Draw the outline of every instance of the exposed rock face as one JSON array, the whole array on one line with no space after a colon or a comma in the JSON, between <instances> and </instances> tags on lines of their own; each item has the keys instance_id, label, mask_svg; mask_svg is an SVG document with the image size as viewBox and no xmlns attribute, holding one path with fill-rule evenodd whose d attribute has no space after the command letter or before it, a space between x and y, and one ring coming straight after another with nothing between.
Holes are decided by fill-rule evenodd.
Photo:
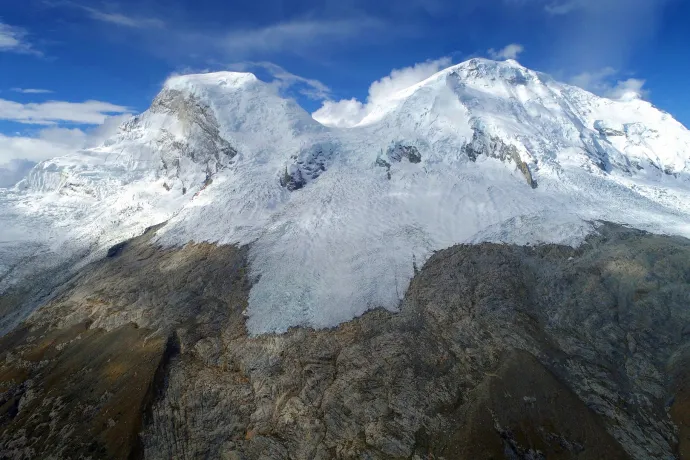
<instances>
[{"instance_id":1,"label":"exposed rock face","mask_svg":"<svg viewBox=\"0 0 690 460\"><path fill-rule=\"evenodd\" d=\"M154 114L171 114L180 120L184 133L182 137L162 129L159 136L155 141L161 152L161 161L164 173L170 178L179 179L184 175L181 170L186 167L180 159L189 159L195 164L205 165L207 179L230 165L237 152L228 141L221 136L218 122L211 109L194 96L177 90L168 89L161 92L154 100L149 111ZM124 131L132 130L140 121L135 118L124 127ZM184 184L188 187L192 184Z\"/></svg>"},{"instance_id":2,"label":"exposed rock face","mask_svg":"<svg viewBox=\"0 0 690 460\"><path fill-rule=\"evenodd\" d=\"M527 163L522 160L516 147L506 143L501 139L497 137L488 135L478 128L474 128L472 140L464 145L464 153L469 157L471 161L476 161L479 155L484 155L491 158L496 158L504 162L514 162L525 178L528 185L532 188L537 188L537 183L534 179Z\"/></svg>"},{"instance_id":3,"label":"exposed rock face","mask_svg":"<svg viewBox=\"0 0 690 460\"><path fill-rule=\"evenodd\" d=\"M392 163L398 163L405 159L410 163L417 164L421 162L422 157L419 151L415 146L407 145L398 142L390 146L387 150L385 156L381 155L378 156L375 162L376 166L382 167L386 168L388 180L391 178L391 169Z\"/></svg>"},{"instance_id":4,"label":"exposed rock face","mask_svg":"<svg viewBox=\"0 0 690 460\"><path fill-rule=\"evenodd\" d=\"M156 372L165 360L165 339L161 336L152 336L150 331L129 324L108 332L90 327L85 323L62 329L22 329L2 339L3 360L0 371L0 458L52 458L56 459L77 458L126 458L141 450L138 434L142 427L142 414L151 403Z\"/></svg>"},{"instance_id":5,"label":"exposed rock face","mask_svg":"<svg viewBox=\"0 0 690 460\"><path fill-rule=\"evenodd\" d=\"M417 164L421 162L421 155L415 146L404 145L399 143L390 147L387 152L387 156L390 161L396 162L400 162L403 158L407 159L411 163Z\"/></svg>"},{"instance_id":6,"label":"exposed rock face","mask_svg":"<svg viewBox=\"0 0 690 460\"><path fill-rule=\"evenodd\" d=\"M0 369L4 405L0 417L0 457L19 458L48 457L58 451L60 458L123 458L134 451L153 459L183 458L272 459L304 458L537 459L689 458L690 429L688 425L690 341L690 241L605 225L579 249L552 245L529 247L489 244L455 247L436 253L416 275L398 314L376 310L331 330L293 329L281 336L246 337L242 314L249 288L243 249L198 244L164 251L149 245L150 233L127 243L118 254L92 265L1 344L4 363ZM72 435L42 442L40 421ZM120 398L130 384L152 389ZM89 417L70 416L75 406L88 408ZM116 401L120 415L111 422L109 404ZM114 371L113 362L129 362L129 370ZM58 397L73 404L51 409ZM84 376L81 380L60 378L61 373ZM112 348L95 346L93 340L107 341ZM97 441L92 454L84 438ZM95 378L113 372L114 380ZM131 384L118 380L126 374Z\"/></svg>"},{"instance_id":7,"label":"exposed rock face","mask_svg":"<svg viewBox=\"0 0 690 460\"><path fill-rule=\"evenodd\" d=\"M606 127L598 127L597 130L602 136L610 137L614 137L625 136L625 132Z\"/></svg>"},{"instance_id":8,"label":"exposed rock face","mask_svg":"<svg viewBox=\"0 0 690 460\"><path fill-rule=\"evenodd\" d=\"M35 312L23 327L3 338L0 344L0 458L124 458L143 453L139 432L153 401L164 381L166 365L179 347L176 328L184 324L184 336L193 341L205 336L216 336L220 334L214 323L227 327L227 316L233 312L236 319L246 305L245 252L228 246L190 245L182 249L160 250L148 242L155 232L155 227L142 236L118 247L110 256L89 266L68 282L52 301ZM236 327L243 331L243 324L236 321Z\"/></svg>"},{"instance_id":9,"label":"exposed rock face","mask_svg":"<svg viewBox=\"0 0 690 460\"><path fill-rule=\"evenodd\" d=\"M286 166L285 170L280 179L280 185L285 188L289 191L295 191L300 189L304 187L307 182L304 178L301 171L298 167L291 167L289 170Z\"/></svg>"},{"instance_id":10,"label":"exposed rock face","mask_svg":"<svg viewBox=\"0 0 690 460\"><path fill-rule=\"evenodd\" d=\"M280 185L286 188L290 191L298 190L304 187L307 183L316 179L327 170L329 164L337 150L337 145L325 142L308 146L303 148L298 152L292 155L290 159L291 164L285 167L280 179Z\"/></svg>"}]
</instances>

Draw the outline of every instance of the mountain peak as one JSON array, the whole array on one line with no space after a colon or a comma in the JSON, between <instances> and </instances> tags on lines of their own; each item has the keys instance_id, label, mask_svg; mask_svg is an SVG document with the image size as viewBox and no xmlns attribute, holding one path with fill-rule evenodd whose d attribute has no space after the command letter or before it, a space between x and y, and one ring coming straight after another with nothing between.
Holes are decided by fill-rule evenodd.
<instances>
[{"instance_id":1,"label":"mountain peak","mask_svg":"<svg viewBox=\"0 0 690 460\"><path fill-rule=\"evenodd\" d=\"M168 78L164 85L164 89L179 90L184 90L199 86L238 87L242 87L259 81L257 77L253 74L248 72L240 72L223 71L219 72L193 74L177 75Z\"/></svg>"},{"instance_id":2,"label":"mountain peak","mask_svg":"<svg viewBox=\"0 0 690 460\"><path fill-rule=\"evenodd\" d=\"M281 98L275 87L247 73L225 72L171 77L148 111L129 121L106 145L37 166L30 182L37 186L0 195L0 218L23 239L4 244L5 268L0 267L0 288L22 277L23 258L40 250L51 254L57 264L82 253L92 256L156 223L168 221L155 237L161 246L182 246L189 242L251 245L252 288L248 307L248 329L253 333L283 331L294 325L329 327L376 307L396 309L415 268L436 251L458 243L497 241L527 243L545 242L577 244L593 229L592 220L611 220L645 229L690 235L690 133L672 118L647 104L613 101L561 83L512 61L498 61L476 58L443 70L415 85L385 95L365 107L366 113L353 128L330 128L317 122L291 99Z\"/></svg>"}]
</instances>

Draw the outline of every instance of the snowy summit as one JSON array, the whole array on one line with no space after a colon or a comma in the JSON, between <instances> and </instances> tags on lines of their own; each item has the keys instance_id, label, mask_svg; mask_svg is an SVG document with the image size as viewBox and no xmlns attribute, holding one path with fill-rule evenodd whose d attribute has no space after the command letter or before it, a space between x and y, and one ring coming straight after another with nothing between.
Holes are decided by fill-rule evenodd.
<instances>
[{"instance_id":1,"label":"snowy summit","mask_svg":"<svg viewBox=\"0 0 690 460\"><path fill-rule=\"evenodd\" d=\"M0 191L0 218L6 227L0 250L0 293L41 269L74 268L105 254L109 247L143 232L147 227L164 222L156 237L163 247L193 242L250 245L250 261L254 284L250 293L247 324L251 333L282 332L293 326L331 327L379 306L395 311L415 270L435 251L460 243L499 241L522 243L554 242L576 245L596 229L596 220L613 221L656 232L690 236L690 132L668 114L637 98L615 101L597 96L510 61L472 60L450 67L347 118L324 109L312 117L292 100L281 97L275 87L247 73L226 72L172 77L146 112L122 124L118 134L97 147L40 163L13 189Z\"/></svg>"}]
</instances>

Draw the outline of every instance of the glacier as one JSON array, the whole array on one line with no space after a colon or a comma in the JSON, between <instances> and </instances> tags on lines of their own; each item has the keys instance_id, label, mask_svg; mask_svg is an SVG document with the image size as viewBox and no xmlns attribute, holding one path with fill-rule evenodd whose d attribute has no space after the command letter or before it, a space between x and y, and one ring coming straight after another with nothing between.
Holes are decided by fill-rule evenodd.
<instances>
[{"instance_id":1,"label":"glacier","mask_svg":"<svg viewBox=\"0 0 690 460\"><path fill-rule=\"evenodd\" d=\"M374 308L397 309L413 274L436 251L460 243L496 242L581 244L603 219L654 232L690 236L690 132L668 114L639 99L619 101L602 98L529 69L512 60L500 62L476 58L448 68L379 102L353 127L337 127L321 124L291 99L281 97L276 88L248 73L224 72L170 77L148 110L123 124L117 134L99 146L38 164L18 186L0 191L0 294L40 271L66 266L72 271L105 254L108 248L162 222L168 223L157 230L156 243L166 248L196 242L249 245L253 283L246 315L250 334L282 332L293 326L329 328Z\"/></svg>"}]
</instances>

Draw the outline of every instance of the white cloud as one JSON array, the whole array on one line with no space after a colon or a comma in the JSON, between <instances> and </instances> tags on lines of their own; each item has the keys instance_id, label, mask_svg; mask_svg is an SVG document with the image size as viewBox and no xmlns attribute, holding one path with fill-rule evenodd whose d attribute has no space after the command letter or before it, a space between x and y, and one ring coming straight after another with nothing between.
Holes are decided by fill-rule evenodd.
<instances>
[{"instance_id":1,"label":"white cloud","mask_svg":"<svg viewBox=\"0 0 690 460\"><path fill-rule=\"evenodd\" d=\"M65 147L71 149L76 149L80 148L84 145L87 135L85 132L78 128L49 127L41 130L39 133L39 139L48 142L53 145ZM39 160L46 159L41 157Z\"/></svg>"},{"instance_id":2,"label":"white cloud","mask_svg":"<svg viewBox=\"0 0 690 460\"><path fill-rule=\"evenodd\" d=\"M646 81L643 79L628 78L630 79L618 81L614 87L609 91L607 97L619 100L628 100L641 99L647 97L648 93L643 87Z\"/></svg>"},{"instance_id":3,"label":"white cloud","mask_svg":"<svg viewBox=\"0 0 690 460\"><path fill-rule=\"evenodd\" d=\"M81 149L95 146L117 133L120 125L130 117L130 115L118 115L105 119L102 125L87 131L76 128L48 127L38 132L36 136L9 136L0 134L0 187L10 187L23 178L36 163L52 158L69 154Z\"/></svg>"},{"instance_id":4,"label":"white cloud","mask_svg":"<svg viewBox=\"0 0 690 460\"><path fill-rule=\"evenodd\" d=\"M51 128L49 132L41 131L37 137L9 136L0 134L0 187L10 187L23 178L36 163L47 159L65 155L74 151L83 145L86 134L80 131L61 133L54 131L58 128Z\"/></svg>"},{"instance_id":5,"label":"white cloud","mask_svg":"<svg viewBox=\"0 0 690 460\"><path fill-rule=\"evenodd\" d=\"M286 70L280 66L270 62L262 61L258 62L254 61L248 61L246 62L236 63L229 66L231 70L243 72L257 69L261 69L269 73L273 80L279 91L283 92L289 89L296 87L298 93L314 100L323 100L329 97L331 91L329 87L318 80L306 78L292 73Z\"/></svg>"},{"instance_id":6,"label":"white cloud","mask_svg":"<svg viewBox=\"0 0 690 460\"><path fill-rule=\"evenodd\" d=\"M320 109L312 114L313 118L324 125L339 127L351 127L357 125L370 113L373 108L382 103L399 91L422 81L451 64L451 59L446 57L435 60L430 60L400 69L395 69L387 76L373 83L370 87L366 103L354 99L335 101L325 101Z\"/></svg>"},{"instance_id":7,"label":"white cloud","mask_svg":"<svg viewBox=\"0 0 690 460\"><path fill-rule=\"evenodd\" d=\"M31 54L40 56L43 54L34 48L27 40L28 33L25 29L0 22L0 52L10 52L22 54Z\"/></svg>"},{"instance_id":8,"label":"white cloud","mask_svg":"<svg viewBox=\"0 0 690 460\"><path fill-rule=\"evenodd\" d=\"M641 79L629 78L624 80L619 78L619 72L615 69L611 67L605 67L599 70L591 72L584 72L570 79L570 83L599 95L609 98L619 100L627 100L646 98L649 92L643 89L646 80Z\"/></svg>"},{"instance_id":9,"label":"white cloud","mask_svg":"<svg viewBox=\"0 0 690 460\"><path fill-rule=\"evenodd\" d=\"M45 89L25 88L12 88L12 91L25 94L46 94L53 93L53 91Z\"/></svg>"},{"instance_id":10,"label":"white cloud","mask_svg":"<svg viewBox=\"0 0 690 460\"><path fill-rule=\"evenodd\" d=\"M520 54L524 51L524 46L516 43L512 43L503 48L499 50L492 48L487 51L489 56L493 59L498 60L513 59L513 60L517 59Z\"/></svg>"},{"instance_id":11,"label":"white cloud","mask_svg":"<svg viewBox=\"0 0 690 460\"><path fill-rule=\"evenodd\" d=\"M443 57L435 60L429 60L405 68L392 70L389 76L387 76L378 81L374 82L369 89L369 101L374 100L384 99L399 91L422 81L441 70L451 65L451 58L447 57Z\"/></svg>"},{"instance_id":12,"label":"white cloud","mask_svg":"<svg viewBox=\"0 0 690 460\"><path fill-rule=\"evenodd\" d=\"M601 93L610 87L609 80L615 76L617 72L613 67L605 67L596 71L580 73L569 80L571 84L596 93Z\"/></svg>"},{"instance_id":13,"label":"white cloud","mask_svg":"<svg viewBox=\"0 0 690 460\"><path fill-rule=\"evenodd\" d=\"M100 145L106 140L118 133L120 126L125 122L132 118L131 114L127 113L125 114L109 116L105 119L103 123L87 131L87 137L85 138L83 147L94 147Z\"/></svg>"},{"instance_id":14,"label":"white cloud","mask_svg":"<svg viewBox=\"0 0 690 460\"><path fill-rule=\"evenodd\" d=\"M27 124L37 124L48 125L60 122L68 122L82 124L102 124L109 115L128 113L130 108L101 101L87 101L79 103L60 101L50 101L42 103L32 103L24 104L0 98L0 120L7 120Z\"/></svg>"},{"instance_id":15,"label":"white cloud","mask_svg":"<svg viewBox=\"0 0 690 460\"><path fill-rule=\"evenodd\" d=\"M291 52L298 54L339 43L347 43L353 39L361 39L383 29L382 21L367 17L356 17L358 18L331 20L300 20L280 23L253 29L235 30L225 35L221 42L221 46L229 55L238 56L266 53Z\"/></svg>"},{"instance_id":16,"label":"white cloud","mask_svg":"<svg viewBox=\"0 0 690 460\"><path fill-rule=\"evenodd\" d=\"M331 101L325 101L319 109L312 114L313 119L326 126L339 127L345 128L355 126L363 120L369 111L370 106L353 98L349 100Z\"/></svg>"},{"instance_id":17,"label":"white cloud","mask_svg":"<svg viewBox=\"0 0 690 460\"><path fill-rule=\"evenodd\" d=\"M13 159L6 163L0 163L0 188L6 188L14 185L28 174L28 173L37 163L29 160ZM1 138L0 140L0 149L1 147Z\"/></svg>"},{"instance_id":18,"label":"white cloud","mask_svg":"<svg viewBox=\"0 0 690 460\"><path fill-rule=\"evenodd\" d=\"M37 162L63 155L74 151L82 146L86 138L86 133L77 129L73 130L57 128L52 128L39 132L38 137L12 136L7 136L0 133L0 164L8 162L12 160L27 160Z\"/></svg>"}]
</instances>

